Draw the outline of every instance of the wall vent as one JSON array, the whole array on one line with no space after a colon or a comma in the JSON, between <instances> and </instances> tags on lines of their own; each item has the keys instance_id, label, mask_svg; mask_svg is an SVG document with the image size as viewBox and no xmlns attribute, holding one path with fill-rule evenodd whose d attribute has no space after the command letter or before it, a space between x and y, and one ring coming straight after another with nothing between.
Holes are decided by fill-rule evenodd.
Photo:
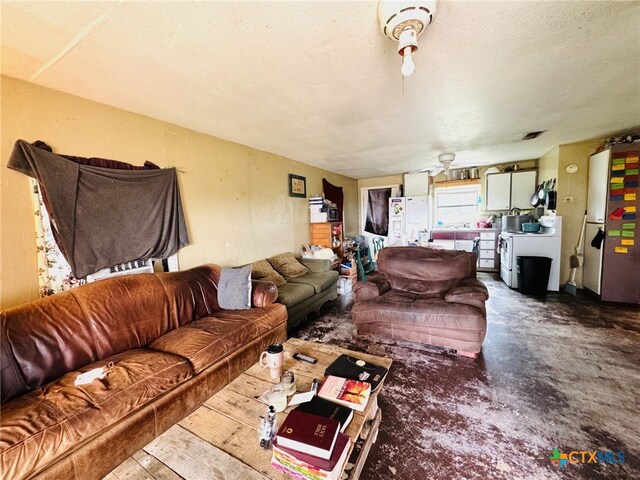
<instances>
[{"instance_id":1,"label":"wall vent","mask_svg":"<svg viewBox=\"0 0 640 480\"><path fill-rule=\"evenodd\" d=\"M544 131L535 131L527 133L522 139L523 140L530 140L534 139L538 137L546 131L547 130L542 130Z\"/></svg>"}]
</instances>

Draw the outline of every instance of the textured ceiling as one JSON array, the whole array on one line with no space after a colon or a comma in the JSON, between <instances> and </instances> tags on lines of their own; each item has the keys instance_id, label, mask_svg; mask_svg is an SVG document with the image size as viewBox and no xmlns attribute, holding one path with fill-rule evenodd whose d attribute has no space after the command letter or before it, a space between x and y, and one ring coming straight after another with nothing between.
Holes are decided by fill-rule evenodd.
<instances>
[{"instance_id":1,"label":"textured ceiling","mask_svg":"<svg viewBox=\"0 0 640 480\"><path fill-rule=\"evenodd\" d=\"M415 171L435 164L438 153L456 152L456 164L476 165L537 158L556 145L612 134L640 124L640 2L440 2L434 22L419 40L415 74L402 82L396 45L379 33L375 1L341 2L318 1L284 2L2 2L2 73L49 87L358 178ZM548 130L539 139L524 142L519 140L527 131Z\"/></svg>"}]
</instances>

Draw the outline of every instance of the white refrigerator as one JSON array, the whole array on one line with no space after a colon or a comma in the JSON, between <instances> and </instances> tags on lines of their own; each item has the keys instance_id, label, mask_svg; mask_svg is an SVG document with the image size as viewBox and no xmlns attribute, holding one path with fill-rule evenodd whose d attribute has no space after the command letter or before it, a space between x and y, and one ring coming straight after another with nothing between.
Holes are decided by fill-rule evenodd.
<instances>
[{"instance_id":1,"label":"white refrigerator","mask_svg":"<svg viewBox=\"0 0 640 480\"><path fill-rule=\"evenodd\" d=\"M590 244L598 235L600 230L604 235L605 230L608 188L609 184L609 170L611 151L608 149L590 156L589 166L587 210L587 221L585 229L584 248L583 286L600 296L601 292L601 285L603 258L603 242L599 243L599 248Z\"/></svg>"},{"instance_id":2,"label":"white refrigerator","mask_svg":"<svg viewBox=\"0 0 640 480\"><path fill-rule=\"evenodd\" d=\"M389 201L389 245L406 245L410 243L418 242L420 230L429 230L429 197L425 196L411 196L407 197L392 197Z\"/></svg>"}]
</instances>

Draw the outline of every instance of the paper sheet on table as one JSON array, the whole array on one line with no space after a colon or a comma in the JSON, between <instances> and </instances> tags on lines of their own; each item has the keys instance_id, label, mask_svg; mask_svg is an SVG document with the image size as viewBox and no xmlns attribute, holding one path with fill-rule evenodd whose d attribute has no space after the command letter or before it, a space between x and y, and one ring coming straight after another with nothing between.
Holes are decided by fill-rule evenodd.
<instances>
[{"instance_id":1,"label":"paper sheet on table","mask_svg":"<svg viewBox=\"0 0 640 480\"><path fill-rule=\"evenodd\" d=\"M316 393L317 392L311 391L307 392L305 392L297 394L294 395L289 402L289 406L297 405L299 404L308 402L312 400Z\"/></svg>"}]
</instances>

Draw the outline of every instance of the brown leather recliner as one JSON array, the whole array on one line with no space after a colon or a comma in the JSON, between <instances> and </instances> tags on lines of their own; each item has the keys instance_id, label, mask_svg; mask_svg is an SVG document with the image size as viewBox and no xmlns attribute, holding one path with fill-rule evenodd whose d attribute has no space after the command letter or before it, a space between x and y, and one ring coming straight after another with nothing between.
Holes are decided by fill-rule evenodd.
<instances>
[{"instance_id":1,"label":"brown leather recliner","mask_svg":"<svg viewBox=\"0 0 640 480\"><path fill-rule=\"evenodd\" d=\"M180 272L132 275L103 280L0 312L0 378L1 382L0 441L0 477L15 480L28 478L78 480L100 479L154 438L186 416L253 364L268 344L286 341L286 308L273 303L279 293L271 282L253 282L253 308L246 310L222 310L216 296L221 267L211 264ZM79 374L106 368L106 378L76 384Z\"/></svg>"},{"instance_id":2,"label":"brown leather recliner","mask_svg":"<svg viewBox=\"0 0 640 480\"><path fill-rule=\"evenodd\" d=\"M486 315L485 302L488 298L487 287L476 278L476 259L474 254L461 251L436 250L420 247L391 247L381 250L378 257L378 275L371 277L371 281L358 283L355 288L355 303L352 309L352 318L360 334L371 334L383 337L413 341L455 349L462 355L476 357L480 351L486 332Z\"/></svg>"}]
</instances>

